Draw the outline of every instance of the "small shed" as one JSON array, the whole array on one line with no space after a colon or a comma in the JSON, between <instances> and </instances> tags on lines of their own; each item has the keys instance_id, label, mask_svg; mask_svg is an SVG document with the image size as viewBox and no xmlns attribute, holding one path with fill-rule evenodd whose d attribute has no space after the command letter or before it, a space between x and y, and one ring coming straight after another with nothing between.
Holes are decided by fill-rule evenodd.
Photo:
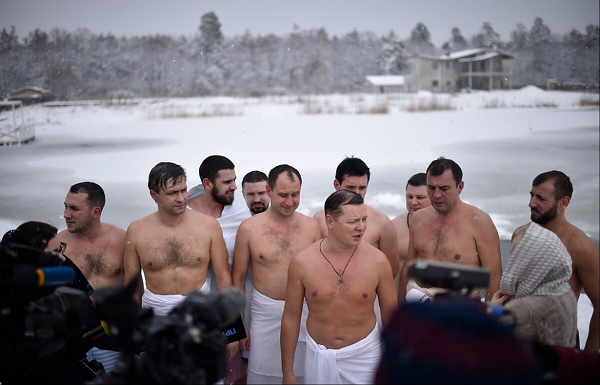
<instances>
[{"instance_id":1,"label":"small shed","mask_svg":"<svg viewBox=\"0 0 600 385\"><path fill-rule=\"evenodd\" d=\"M9 100L20 101L24 104L29 104L46 102L55 99L51 91L40 87L32 86L27 86L15 90L11 92L9 96Z\"/></svg>"},{"instance_id":2,"label":"small shed","mask_svg":"<svg viewBox=\"0 0 600 385\"><path fill-rule=\"evenodd\" d=\"M366 76L369 87L372 92L386 93L395 92L404 92L405 79L404 76L396 75L386 75L382 76Z\"/></svg>"}]
</instances>

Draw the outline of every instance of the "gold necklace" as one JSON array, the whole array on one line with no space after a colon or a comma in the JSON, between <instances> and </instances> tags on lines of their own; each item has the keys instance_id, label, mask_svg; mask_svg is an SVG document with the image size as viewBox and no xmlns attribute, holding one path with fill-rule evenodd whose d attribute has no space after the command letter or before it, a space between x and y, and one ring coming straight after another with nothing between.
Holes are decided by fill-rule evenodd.
<instances>
[{"instance_id":1,"label":"gold necklace","mask_svg":"<svg viewBox=\"0 0 600 385\"><path fill-rule=\"evenodd\" d=\"M356 246L344 268L341 274L337 271L333 265L328 259L325 255L322 250L322 244L325 238L323 238L320 243L319 248L320 252L322 255L331 266L334 271L339 277L338 282L339 286L343 285L344 281L343 277L346 269L349 263L356 251L358 247L358 245Z\"/></svg>"}]
</instances>

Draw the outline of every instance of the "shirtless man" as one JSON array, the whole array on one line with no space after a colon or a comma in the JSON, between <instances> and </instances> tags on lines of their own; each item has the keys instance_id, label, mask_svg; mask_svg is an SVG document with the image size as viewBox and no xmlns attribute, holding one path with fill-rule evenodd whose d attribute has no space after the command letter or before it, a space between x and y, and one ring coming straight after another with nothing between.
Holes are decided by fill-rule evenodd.
<instances>
[{"instance_id":1,"label":"shirtless man","mask_svg":"<svg viewBox=\"0 0 600 385\"><path fill-rule=\"evenodd\" d=\"M267 185L267 177L262 171L251 171L245 175L242 181L242 193L246 201L246 203L252 215L255 215L265 211L269 208L270 199L266 191Z\"/></svg>"},{"instance_id":2,"label":"shirtless man","mask_svg":"<svg viewBox=\"0 0 600 385\"><path fill-rule=\"evenodd\" d=\"M161 162L150 171L148 184L150 195L157 205L157 211L139 220L132 222L127 230L124 260L124 279L126 283L144 273L147 287L136 299L146 308L152 308L156 314L163 315L185 299L186 295L193 290L208 291L207 274L209 262L212 266L220 292L232 285L227 262L227 255L220 227L215 219L207 215L187 209L188 197L185 171L181 166L167 162ZM236 353L238 343L228 344L228 357Z\"/></svg>"},{"instance_id":3,"label":"shirtless man","mask_svg":"<svg viewBox=\"0 0 600 385\"><path fill-rule=\"evenodd\" d=\"M247 345L252 341L249 358L248 383L281 383L282 375L279 339L282 313L284 305L289 263L295 254L320 238L320 231L317 221L296 211L299 204L302 179L297 169L285 164L274 168L269 172L267 193L271 199L271 206L264 212L242 222L236 241L233 271L233 281L235 286L243 290L250 259L252 263L252 277L254 288L250 311L252 320ZM295 375L302 377L304 369L303 363L300 359L294 369ZM303 356L305 340L302 334L298 346L298 354Z\"/></svg>"},{"instance_id":4,"label":"shirtless man","mask_svg":"<svg viewBox=\"0 0 600 385\"><path fill-rule=\"evenodd\" d=\"M411 219L409 233L408 261L415 258L431 259L440 261L479 266L489 269L490 273L490 280L486 293L486 300L490 300L499 288L500 279L502 274L499 239L498 233L489 215L477 208L462 201L459 196L464 186L462 169L454 161L441 157L431 163L427 169L427 188L431 206L415 212ZM406 287L407 278L404 270L401 283L402 287Z\"/></svg>"},{"instance_id":5,"label":"shirtless man","mask_svg":"<svg viewBox=\"0 0 600 385\"><path fill-rule=\"evenodd\" d=\"M382 251L387 257L390 263L394 277L399 272L398 245L396 231L390 219L383 213L365 204L369 218L369 225L364 236L364 240ZM368 167L361 159L353 157L346 157L338 166L333 184L336 191L341 189L355 192L359 194L364 198L367 192L368 184L370 180L370 171ZM326 223L324 210L320 210L313 216L320 224L322 238L328 235L328 229Z\"/></svg>"},{"instance_id":6,"label":"shirtless man","mask_svg":"<svg viewBox=\"0 0 600 385\"><path fill-rule=\"evenodd\" d=\"M562 172L554 170L539 174L533 181L529 206L531 210L531 220L556 234L565 246L572 259L572 275L569 281L572 290L578 299L583 288L593 304L593 312L589 327L589 334L585 346L586 351L599 351L599 318L598 314L599 296L599 251L596 245L587 237L585 233L566 220L565 213L573 194L573 186L569 177ZM513 238L523 234L527 225L523 225L514 231Z\"/></svg>"},{"instance_id":7,"label":"shirtless man","mask_svg":"<svg viewBox=\"0 0 600 385\"><path fill-rule=\"evenodd\" d=\"M220 226L227 250L229 271L231 271L236 235L241 222L251 216L250 212L242 202L235 200L235 191L237 191L235 166L231 160L224 156L218 155L211 155L204 159L199 168L199 173L201 184L190 189L188 205L191 209L215 217ZM240 363L241 358L239 353L229 361L227 373L224 383L229 384L240 378L243 374ZM250 295L252 290L252 283L249 279L246 283L246 308L249 308ZM211 281L211 291L217 291L217 286L210 268L208 274Z\"/></svg>"},{"instance_id":8,"label":"shirtless man","mask_svg":"<svg viewBox=\"0 0 600 385\"><path fill-rule=\"evenodd\" d=\"M407 258L408 251L409 235L410 219L415 212L423 208L431 206L427 192L427 182L425 173L419 173L412 176L408 181L406 187L406 208L407 212L400 215L392 220L397 232L399 250L400 272L404 268L404 264ZM398 300L403 303L406 293L406 287L400 287L399 282L402 274L398 274L396 277L398 288Z\"/></svg>"},{"instance_id":9,"label":"shirtless man","mask_svg":"<svg viewBox=\"0 0 600 385\"><path fill-rule=\"evenodd\" d=\"M367 242L361 242L368 226L368 210L360 195L349 191L340 190L333 193L325 202L325 215L328 231L327 237L313 244L295 255L289 267L285 308L282 319L281 332L281 350L283 374L283 383L296 383L292 366L299 358L294 348L298 339L303 300L308 304L305 383L373 383L375 371L381 356L380 340L374 312L374 300L378 297L384 323L389 321L397 305L394 283L389 262L384 254Z\"/></svg>"},{"instance_id":10,"label":"shirtless man","mask_svg":"<svg viewBox=\"0 0 600 385\"><path fill-rule=\"evenodd\" d=\"M67 245L64 254L78 267L94 290L103 287L119 286L123 285L123 256L125 245L125 230L100 221L105 202L105 194L101 186L92 182L83 182L71 186L64 202L64 213L67 229L60 232L53 242L59 243L63 242ZM107 372L111 372L119 357L119 353L114 351L92 348L88 353L88 359L101 362Z\"/></svg>"}]
</instances>

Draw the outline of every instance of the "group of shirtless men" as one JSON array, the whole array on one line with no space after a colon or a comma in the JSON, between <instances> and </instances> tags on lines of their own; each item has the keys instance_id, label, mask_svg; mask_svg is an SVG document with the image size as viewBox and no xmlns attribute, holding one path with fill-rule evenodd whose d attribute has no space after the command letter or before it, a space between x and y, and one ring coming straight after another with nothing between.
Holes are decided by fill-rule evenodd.
<instances>
[{"instance_id":1,"label":"group of shirtless men","mask_svg":"<svg viewBox=\"0 0 600 385\"><path fill-rule=\"evenodd\" d=\"M234 200L236 177L234 165L227 157L213 155L204 160L199 171L201 184L188 192L186 173L181 166L166 162L159 163L150 172L148 186L158 211L130 224L126 231L100 221L104 203L104 192L96 183L84 182L72 186L63 205L67 229L59 233L55 241L67 243L66 254L81 270L94 288L123 285L144 273L146 286L138 291L136 299L142 306L154 308L156 313L165 314L193 290L210 290L211 285L221 291L233 285L246 293L247 303L243 316L249 337L227 345L229 360L239 357L239 350L249 351L247 383L292 383L371 382L381 353L377 317L385 324L406 294L407 278L405 263L415 257L489 268L491 278L486 293L487 301L498 291L502 271L498 231L487 213L459 199L464 186L461 168L454 161L442 157L432 162L424 173L413 175L406 185L406 212L393 220L363 202L370 179L370 170L363 161L354 157L345 158L338 166L333 184L335 192L327 198L324 209L309 217L298 212L302 182L300 172L287 164L276 166L266 175L255 170L244 177L241 190L248 206ZM572 256L573 272L570 283L576 295L584 288L594 307L586 350L598 351L598 248L585 234L566 220L565 211L571 199L572 187L568 177L558 170L539 175L534 181L530 194L531 220L556 233Z\"/></svg>"}]
</instances>

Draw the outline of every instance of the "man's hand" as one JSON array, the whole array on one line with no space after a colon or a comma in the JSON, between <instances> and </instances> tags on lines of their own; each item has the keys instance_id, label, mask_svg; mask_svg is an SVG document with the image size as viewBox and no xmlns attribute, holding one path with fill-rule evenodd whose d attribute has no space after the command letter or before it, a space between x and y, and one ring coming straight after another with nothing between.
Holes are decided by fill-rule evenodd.
<instances>
[{"instance_id":1,"label":"man's hand","mask_svg":"<svg viewBox=\"0 0 600 385\"><path fill-rule=\"evenodd\" d=\"M498 292L494 293L490 302L491 305L498 305L502 306L509 300L511 296L509 295L502 294L501 291L496 291Z\"/></svg>"},{"instance_id":2,"label":"man's hand","mask_svg":"<svg viewBox=\"0 0 600 385\"><path fill-rule=\"evenodd\" d=\"M247 336L246 338L239 341L239 345L241 350L244 351L249 351L250 347L250 343L251 339L248 330L246 330L246 334Z\"/></svg>"},{"instance_id":3,"label":"man's hand","mask_svg":"<svg viewBox=\"0 0 600 385\"><path fill-rule=\"evenodd\" d=\"M296 377L292 374L286 375L284 374L282 383L285 384L296 384L298 383Z\"/></svg>"},{"instance_id":4,"label":"man's hand","mask_svg":"<svg viewBox=\"0 0 600 385\"><path fill-rule=\"evenodd\" d=\"M237 353L239 349L239 344L237 340L236 342L234 342L227 344L227 360L229 360L234 357Z\"/></svg>"}]
</instances>

